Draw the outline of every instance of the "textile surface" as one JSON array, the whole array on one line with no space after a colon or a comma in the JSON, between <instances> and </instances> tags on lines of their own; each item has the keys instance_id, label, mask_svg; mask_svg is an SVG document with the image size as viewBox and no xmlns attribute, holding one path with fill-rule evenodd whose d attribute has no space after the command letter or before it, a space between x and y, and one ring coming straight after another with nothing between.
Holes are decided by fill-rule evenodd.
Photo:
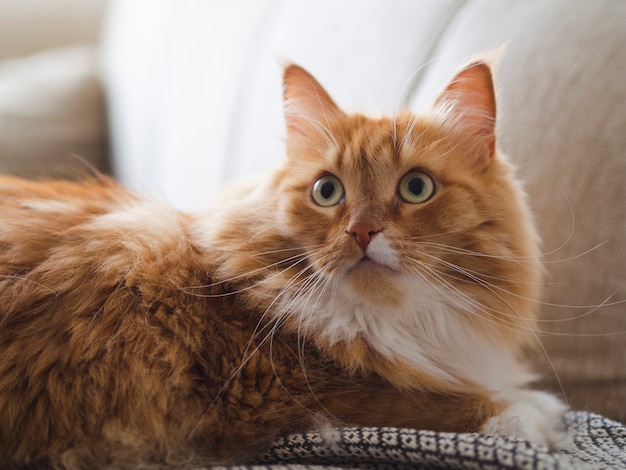
<instances>
[{"instance_id":1,"label":"textile surface","mask_svg":"<svg viewBox=\"0 0 626 470\"><path fill-rule=\"evenodd\" d=\"M250 468L279 470L284 469L296 470L314 468L402 469L407 468L496 469L508 468L515 469L626 469L626 426L593 413L581 412L570 412L567 416L567 427L572 441L566 449L558 452L550 451L545 447L521 439L475 434L460 434L390 428L347 428L290 435L279 439L260 457L259 464L252 467L231 467L230 470Z\"/></svg>"}]
</instances>

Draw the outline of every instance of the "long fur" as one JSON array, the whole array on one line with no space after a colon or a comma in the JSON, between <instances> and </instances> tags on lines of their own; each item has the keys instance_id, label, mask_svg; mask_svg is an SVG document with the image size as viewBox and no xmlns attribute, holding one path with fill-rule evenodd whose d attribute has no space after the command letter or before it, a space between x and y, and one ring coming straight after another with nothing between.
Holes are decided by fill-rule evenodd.
<instances>
[{"instance_id":1,"label":"long fur","mask_svg":"<svg viewBox=\"0 0 626 470\"><path fill-rule=\"evenodd\" d=\"M532 377L523 364L523 352L532 342L541 274L536 236L520 187L507 160L495 150L495 105L489 65L479 61L461 70L426 114L417 117L409 113L377 119L343 113L311 75L295 65L284 70L288 160L268 178L230 190L208 213L193 217L129 192L106 178L72 182L32 182L0 176L0 466L31 464L61 468L126 468L248 462L276 436L320 425L404 426L449 431L481 431L516 435L549 445L558 445L564 406L555 397L525 389ZM431 176L437 186L433 196L421 204L406 203L398 194L399 180L416 169ZM336 176L346 193L340 203L326 208L315 203L311 187L323 175Z\"/></svg>"}]
</instances>

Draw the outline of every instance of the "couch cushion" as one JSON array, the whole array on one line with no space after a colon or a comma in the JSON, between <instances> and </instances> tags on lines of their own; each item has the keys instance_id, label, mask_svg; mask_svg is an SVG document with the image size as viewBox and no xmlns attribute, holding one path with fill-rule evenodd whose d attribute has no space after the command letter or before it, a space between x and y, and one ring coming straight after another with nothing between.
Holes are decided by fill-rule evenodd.
<instances>
[{"instance_id":1,"label":"couch cushion","mask_svg":"<svg viewBox=\"0 0 626 470\"><path fill-rule=\"evenodd\" d=\"M358 4L325 0L295 3L281 0L234 0L227 2L196 2L185 8L168 0L122 0L115 2L105 28L104 69L109 96L113 136L115 172L125 183L150 190L165 197L176 206L186 209L203 209L228 181L263 171L284 159L281 76L281 63L293 61L311 70L342 106L377 111L399 109L410 79L427 60L438 38L463 1L451 0L396 1L391 9L387 0L360 0Z\"/></svg>"},{"instance_id":2,"label":"couch cushion","mask_svg":"<svg viewBox=\"0 0 626 470\"><path fill-rule=\"evenodd\" d=\"M104 97L97 75L96 51L93 46L74 46L66 48L55 49L18 59L13 59L0 62L0 171L28 176L48 174L69 175L85 170L82 160L101 170L107 170L106 122Z\"/></svg>"},{"instance_id":3,"label":"couch cushion","mask_svg":"<svg viewBox=\"0 0 626 470\"><path fill-rule=\"evenodd\" d=\"M2 0L0 4L0 60L10 57L19 57L46 49L62 47L80 43L95 43L98 38L103 14L108 0L44 0Z\"/></svg>"}]
</instances>

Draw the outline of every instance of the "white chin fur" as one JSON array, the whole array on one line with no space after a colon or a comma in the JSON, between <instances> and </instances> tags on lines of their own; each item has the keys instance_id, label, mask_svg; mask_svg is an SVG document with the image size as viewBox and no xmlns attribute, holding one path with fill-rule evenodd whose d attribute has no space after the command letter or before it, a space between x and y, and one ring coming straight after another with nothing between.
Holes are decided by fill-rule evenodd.
<instances>
[{"instance_id":1,"label":"white chin fur","mask_svg":"<svg viewBox=\"0 0 626 470\"><path fill-rule=\"evenodd\" d=\"M383 233L381 233L371 239L372 240L367 249L365 254L371 259L393 270L397 270L399 266L399 259L397 253L391 247L387 239Z\"/></svg>"},{"instance_id":2,"label":"white chin fur","mask_svg":"<svg viewBox=\"0 0 626 470\"><path fill-rule=\"evenodd\" d=\"M509 404L500 415L490 418L480 429L481 433L518 437L556 449L563 449L571 443L571 438L565 430L564 415L567 410L567 406L557 398L545 392L526 390L512 390L500 393L493 399Z\"/></svg>"}]
</instances>

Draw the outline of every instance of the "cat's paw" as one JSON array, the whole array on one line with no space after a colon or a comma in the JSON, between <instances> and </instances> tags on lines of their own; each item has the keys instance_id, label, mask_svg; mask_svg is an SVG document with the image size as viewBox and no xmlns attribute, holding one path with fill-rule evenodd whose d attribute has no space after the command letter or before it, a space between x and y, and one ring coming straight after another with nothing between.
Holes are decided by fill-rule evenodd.
<instances>
[{"instance_id":1,"label":"cat's paw","mask_svg":"<svg viewBox=\"0 0 626 470\"><path fill-rule=\"evenodd\" d=\"M571 440L566 431L564 415L568 408L563 402L554 396L544 392L527 390L516 390L500 394L496 399L507 404L506 408L498 415L488 419L479 431L483 433L518 437L547 446L554 449L567 447Z\"/></svg>"}]
</instances>

